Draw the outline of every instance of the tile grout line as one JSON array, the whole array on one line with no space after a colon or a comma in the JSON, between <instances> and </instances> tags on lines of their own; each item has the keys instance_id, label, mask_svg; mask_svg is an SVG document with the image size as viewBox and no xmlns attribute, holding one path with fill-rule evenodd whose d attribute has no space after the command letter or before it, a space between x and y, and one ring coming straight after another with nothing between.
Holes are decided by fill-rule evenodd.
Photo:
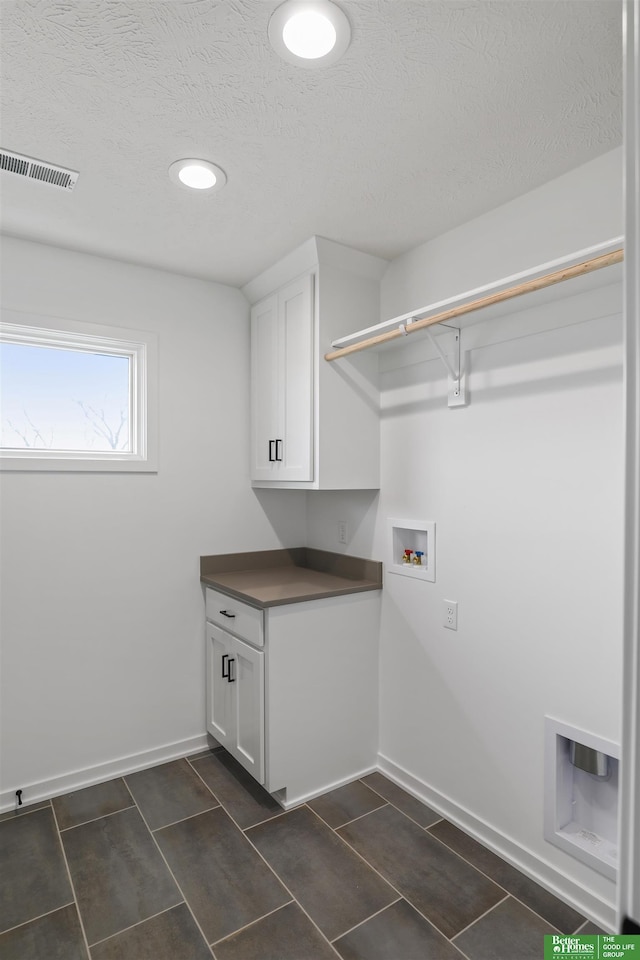
<instances>
[{"instance_id":1,"label":"tile grout line","mask_svg":"<svg viewBox=\"0 0 640 960\"><path fill-rule=\"evenodd\" d=\"M589 918L586 918L584 921L571 935L575 936L586 926L591 923L598 928L602 930L601 924L597 923ZM611 932L604 931L601 935L608 936L613 936L618 935L617 931ZM591 933L593 934L585 934L583 935L596 936L600 934Z\"/></svg>"},{"instance_id":2,"label":"tile grout line","mask_svg":"<svg viewBox=\"0 0 640 960\"><path fill-rule=\"evenodd\" d=\"M344 838L339 837L349 850L362 860L364 864L381 878L394 892L398 894L398 898L404 900L415 910L419 913L422 918L450 943L450 938L441 930L433 920L428 917L406 896L386 877L371 864L353 847ZM372 917L367 917L366 921Z\"/></svg>"},{"instance_id":3,"label":"tile grout line","mask_svg":"<svg viewBox=\"0 0 640 960\"><path fill-rule=\"evenodd\" d=\"M438 815L437 819L427 826L421 824L416 820L404 811L396 804L392 801L382 795L379 791L372 787L368 784L364 783L364 779L360 778L359 782L361 782L367 787L375 793L384 800L386 804L394 807L397 811L417 825L422 830L428 830L432 826L441 821L445 819L445 818ZM423 803L422 801L410 794L406 791L402 791L407 794L407 796L419 803ZM433 809L426 804L422 804L429 809ZM398 787L401 791L404 788ZM374 810L369 812L375 812ZM383 774L380 775L384 776Z\"/></svg>"},{"instance_id":4,"label":"tile grout line","mask_svg":"<svg viewBox=\"0 0 640 960\"><path fill-rule=\"evenodd\" d=\"M221 744L217 748L208 748L197 754L191 754L184 757L187 762L191 764L201 759L205 759L225 749Z\"/></svg>"},{"instance_id":5,"label":"tile grout line","mask_svg":"<svg viewBox=\"0 0 640 960\"><path fill-rule=\"evenodd\" d=\"M384 801L381 805L358 816L337 825L333 826L319 813L315 810L312 811L331 829L335 831L344 827L352 824L362 819L372 813L374 813L382 809L385 805L389 805L387 801Z\"/></svg>"},{"instance_id":6,"label":"tile grout line","mask_svg":"<svg viewBox=\"0 0 640 960\"><path fill-rule=\"evenodd\" d=\"M279 819L294 810L304 808L307 804L300 804L288 810L282 809L274 815L242 828L231 813L204 780L194 765L190 764L192 768L219 803L219 806L229 818L238 831L250 844L253 849L292 899L288 903L294 902L315 928L326 943L337 953L331 942L296 898L292 892L268 861L263 856L247 835L247 831L264 824ZM267 916L278 911L289 904L283 905L233 932L224 937L212 942L209 949L214 950L213 944L217 945ZM196 759L206 759L205 755Z\"/></svg>"},{"instance_id":7,"label":"tile grout line","mask_svg":"<svg viewBox=\"0 0 640 960\"><path fill-rule=\"evenodd\" d=\"M353 926L337 936L331 941L332 945L335 945L337 941L341 939L371 920L383 913L396 904L402 902L405 898L400 896L391 903L384 906L369 916L355 924Z\"/></svg>"},{"instance_id":8,"label":"tile grout line","mask_svg":"<svg viewBox=\"0 0 640 960\"><path fill-rule=\"evenodd\" d=\"M330 828L335 835L346 846L348 850L355 854L360 860L388 886L395 892L400 900L404 900L414 909L440 934L450 943L450 938L428 917L421 911L386 877L375 867L346 840L337 833L337 830L342 828ZM365 922L377 914L373 914L371 916L364 919L361 923ZM392 905L391 903L381 909L383 910ZM335 939L336 940L345 934L340 934ZM315 814L323 824L322 818ZM370 811L371 814L377 811ZM396 899L393 903L399 902ZM366 814L362 816L367 816L370 814ZM378 913L382 911L375 911Z\"/></svg>"},{"instance_id":9,"label":"tile grout line","mask_svg":"<svg viewBox=\"0 0 640 960\"><path fill-rule=\"evenodd\" d=\"M502 884L497 881L466 858L460 854L443 840L433 834L429 833L430 836L441 844L448 850L456 855L465 863L474 869L500 889L504 891L507 896L509 896L545 923L552 927L556 932L561 934L562 932L559 928L554 926L554 924L531 907L524 901L514 894ZM529 878L525 874L521 874L524 878L540 887L540 889L552 896L556 896L552 894L539 884ZM555 898L561 903L570 909L574 909L559 898ZM502 861L519 873L522 873L506 861ZM479 845L490 853L494 853L482 844ZM581 926L586 922L586 918L580 926ZM426 832L429 832L429 828L426 828ZM470 836L469 834L465 834L465 836ZM493 854L494 856L498 856L497 854ZM503 860L499 856L498 859ZM471 839L475 839L472 836Z\"/></svg>"},{"instance_id":10,"label":"tile grout line","mask_svg":"<svg viewBox=\"0 0 640 960\"><path fill-rule=\"evenodd\" d=\"M247 835L246 831L253 829L250 827L245 831L241 831L254 850L267 866L279 882L289 894L298 907L316 929L322 938L338 956L338 954L331 942L311 916L294 895L288 886L262 854L260 850L255 845ZM307 806L306 804L301 804L297 807L293 807L291 811L282 810L282 814L285 815L295 809L300 809ZM280 813L277 816L258 824L252 825L255 827L280 818Z\"/></svg>"},{"instance_id":11,"label":"tile grout line","mask_svg":"<svg viewBox=\"0 0 640 960\"><path fill-rule=\"evenodd\" d=\"M205 782L198 770L192 767L195 773L211 793L218 804L230 818L235 826L244 834L245 831L260 825L268 820L276 819L289 811L282 809L277 813L275 815L266 817L265 820L261 820L244 827L239 824L227 807L214 792L210 786ZM206 759L204 756L198 759Z\"/></svg>"},{"instance_id":12,"label":"tile grout line","mask_svg":"<svg viewBox=\"0 0 640 960\"><path fill-rule=\"evenodd\" d=\"M271 871L279 882L289 894L292 899L286 903L276 908L272 911L241 927L224 937L212 942L211 946L212 950L214 945L218 945L227 939L234 936L239 932L244 930L274 913L277 912L293 902L297 905L329 945L333 947L333 942L329 940L305 909L294 896L289 888L271 865L263 856L259 850L255 846L247 835L247 831L280 818L293 811L305 807L310 809L306 803L299 804L289 810L283 809L273 816L269 816L264 819L251 824L245 827L241 827L224 804L211 789L207 783L203 780L204 783L216 799L220 807L240 832L250 843L255 852L258 854L265 864ZM366 866L381 877L387 885L391 887L398 895L398 899L391 902L395 903L404 898L384 877L355 851L347 844L348 847L364 862ZM369 813L374 812L389 804L387 800L379 794L377 794L383 801L380 807L376 807L374 811L369 811ZM316 816L333 832L336 830L324 821L321 816L314 811L310 811ZM194 759L197 760L206 759L208 755L204 754ZM190 764L195 773L202 779L202 777L192 764ZM359 923L363 923L372 917L368 917ZM393 904L388 905L382 908L383 911ZM359 816L353 820L362 819ZM345 934L340 934L336 939ZM355 821L347 821L348 824ZM365 816L368 814L364 814L360 816ZM371 792L377 793L375 790ZM196 813L194 816L200 815ZM183 821L175 821L179 823ZM159 830L164 828L156 828Z\"/></svg>"},{"instance_id":13,"label":"tile grout line","mask_svg":"<svg viewBox=\"0 0 640 960\"><path fill-rule=\"evenodd\" d=\"M193 759L193 761L186 759L192 771L198 776L201 781L210 792L215 796L215 794L211 787L205 781L197 769L195 765L196 762L214 757L215 757L215 753L211 753L208 757L204 755Z\"/></svg>"},{"instance_id":14,"label":"tile grout line","mask_svg":"<svg viewBox=\"0 0 640 960\"><path fill-rule=\"evenodd\" d=\"M224 804L202 777L198 770L191 764L191 766L194 772L212 795L221 809L228 815L235 827L244 833L244 831L233 817ZM206 759L204 756L198 759ZM250 829L249 827L244 829Z\"/></svg>"},{"instance_id":15,"label":"tile grout line","mask_svg":"<svg viewBox=\"0 0 640 960\"><path fill-rule=\"evenodd\" d=\"M94 817L88 820L62 828L58 827L60 834L68 832L91 823L94 823L102 819L113 816L126 810L132 809L135 805L135 802L117 810L113 810L98 817Z\"/></svg>"},{"instance_id":16,"label":"tile grout line","mask_svg":"<svg viewBox=\"0 0 640 960\"><path fill-rule=\"evenodd\" d=\"M211 788L204 780L194 765L198 760L203 760L215 756L215 752L212 752L207 755L203 755L195 757L191 761L188 757L183 758L187 763L191 770L199 779L219 804L219 800Z\"/></svg>"},{"instance_id":17,"label":"tile grout line","mask_svg":"<svg viewBox=\"0 0 640 960\"><path fill-rule=\"evenodd\" d=\"M451 940L449 940L449 945L459 952L461 960L472 960L467 953L464 952L461 947L456 944Z\"/></svg>"},{"instance_id":18,"label":"tile grout line","mask_svg":"<svg viewBox=\"0 0 640 960\"><path fill-rule=\"evenodd\" d=\"M466 960L469 960L456 945L452 943L451 938L442 930L438 926L433 919L429 917L413 903L409 897L405 895L386 877L371 864L353 847L349 843L349 842L339 835L336 828L334 831L339 838L345 843L350 850L354 853L374 872L389 886L398 894L400 900L403 900L423 918L427 924L431 927L449 943L456 947ZM368 917L363 923L372 918ZM372 814L377 811L371 811ZM388 805L393 806L393 803ZM411 822L416 823L416 820ZM386 906L383 910L388 908ZM394 903L398 902L397 899ZM382 809L381 807L376 809ZM392 904L387 905L391 906ZM377 915L375 914L371 916Z\"/></svg>"},{"instance_id":19,"label":"tile grout line","mask_svg":"<svg viewBox=\"0 0 640 960\"><path fill-rule=\"evenodd\" d=\"M589 918L585 918L585 919L572 933L567 935L574 936L579 932L577 931L581 930L588 922L590 922ZM562 930L558 932L562 933ZM610 935L608 934L603 934L606 935ZM595 925L598 926L598 924Z\"/></svg>"},{"instance_id":20,"label":"tile grout line","mask_svg":"<svg viewBox=\"0 0 640 960\"><path fill-rule=\"evenodd\" d=\"M210 943L210 948L214 951L216 946L222 943L226 940L234 937L258 923L291 905L296 903L295 899L292 896L292 899L247 923L230 933L225 935Z\"/></svg>"},{"instance_id":21,"label":"tile grout line","mask_svg":"<svg viewBox=\"0 0 640 960\"><path fill-rule=\"evenodd\" d=\"M397 892L399 897L405 900L412 908L416 910L423 919L428 923L441 935L450 943L452 942L451 938L430 918L413 903L407 896L403 895L399 889L386 877L371 864L366 859L358 850L351 846L351 844L337 833L337 830L342 828L336 828L333 831L346 846L353 852L392 889ZM500 902L510 895L506 891L504 896ZM375 810L362 816L367 816L376 812ZM398 812L402 813L399 808L395 808ZM411 821L415 824L419 826L415 821ZM377 808L377 810L384 809L382 808ZM394 806L393 804L389 804L390 806Z\"/></svg>"},{"instance_id":22,"label":"tile grout line","mask_svg":"<svg viewBox=\"0 0 640 960\"><path fill-rule=\"evenodd\" d=\"M201 810L177 820L159 826L152 829L145 823L150 832L154 833L164 829L178 825L203 814L210 812L221 807L221 805L218 801L214 806Z\"/></svg>"},{"instance_id":23,"label":"tile grout line","mask_svg":"<svg viewBox=\"0 0 640 960\"><path fill-rule=\"evenodd\" d=\"M478 922L495 910L501 904L508 900L510 895L507 893L503 898L494 904L460 930L450 938L452 942L459 936L468 930Z\"/></svg>"},{"instance_id":24,"label":"tile grout line","mask_svg":"<svg viewBox=\"0 0 640 960\"><path fill-rule=\"evenodd\" d=\"M430 827L429 828L425 828L425 832L433 839L443 846L446 850L452 853L467 865L475 870L484 877L504 892L507 896L513 896L509 890L500 883L493 878L487 873L457 851L443 840L438 837L430 832ZM430 826L435 826L437 824L433 824ZM465 834L465 836L470 836L469 834ZM521 904L526 907L526 904ZM489 849L483 847L483 849ZM515 899L519 898L513 897Z\"/></svg>"},{"instance_id":25,"label":"tile grout line","mask_svg":"<svg viewBox=\"0 0 640 960\"><path fill-rule=\"evenodd\" d=\"M156 828L156 832L218 808L221 808L240 834L248 840L251 846L282 886L291 895L291 900L286 903L222 938L213 942L218 945L242 931L293 903L300 909L327 944L337 953L333 944L343 936L365 923L399 901L404 900L456 949L462 956L466 956L454 940L467 930L493 911L510 897L552 929L560 931L552 923L507 889L444 841L431 832L431 828L442 822L447 822L445 817L440 818L427 826L421 824L406 813L398 806L369 785L364 784L372 793L381 799L381 805L336 827L332 827L323 817L305 803L292 807L290 811L283 809L274 814L243 828L236 821L225 805L204 780L194 764L186 757L183 758L188 766L196 775L218 805ZM397 893L397 899L356 924L351 928L330 941L299 902L279 876L277 872L262 855L247 835L247 831L280 818L296 809L301 809L306 807L314 816L343 842L347 848L359 858L373 873L378 875L390 889ZM505 896L495 904L450 938L445 934L409 900L401 894L393 884L378 870L374 867L352 846L337 831L383 809L386 804L413 823L475 871L504 892ZM154 842L190 914L215 960L215 956L213 944L209 944L185 896L154 835L127 784L125 777L121 777L132 800L130 805L119 810L72 826L61 829L54 809L52 800L45 801L34 810L26 811L15 818L7 818L8 822L13 822L21 816L41 811L49 807L52 811L56 828L61 846L74 900L72 901L76 908L86 949L90 958L90 949L79 908L77 898L62 839L62 833L106 817L135 807L138 811L147 830ZM180 904L174 904L165 910L139 921L91 945L91 947L110 939L145 922L176 908ZM524 878L552 897L556 896L523 873ZM203 760L210 756L215 756L215 751L194 757L194 761ZM46 916L71 905L71 902L46 913L40 916ZM576 929L581 930L588 922L588 918L583 918L581 922ZM12 930L29 923L40 918L33 918L25 923L16 925ZM561 904L566 905L568 909L575 909L566 904L560 898L556 898ZM358 778L357 782L362 782L362 778ZM419 798L412 798L420 803ZM517 872L517 868L510 867ZM509 866L508 861L503 861Z\"/></svg>"},{"instance_id":26,"label":"tile grout line","mask_svg":"<svg viewBox=\"0 0 640 960\"><path fill-rule=\"evenodd\" d=\"M365 857L357 850L344 838L336 831L341 828L330 828L336 837L370 869L379 877L397 894L400 899L406 899L400 891L375 867L367 861ZM315 811L310 811L320 819L324 825L324 822ZM365 814L360 819L371 814ZM376 812L372 810L370 813ZM377 808L378 810L383 808Z\"/></svg>"},{"instance_id":27,"label":"tile grout line","mask_svg":"<svg viewBox=\"0 0 640 960\"><path fill-rule=\"evenodd\" d=\"M461 947L449 940L449 944L456 950L459 952L461 960L472 960L467 953L464 952Z\"/></svg>"},{"instance_id":28,"label":"tile grout line","mask_svg":"<svg viewBox=\"0 0 640 960\"><path fill-rule=\"evenodd\" d=\"M336 827L332 827L328 822L307 803L296 806L291 809L298 809L305 806L341 839L348 847L351 850L362 859L365 864L376 873L395 891L396 891L401 899L406 899L387 878L374 867L361 855L350 844L337 834L337 830L356 822L371 814L383 809L385 805L393 807L398 812L420 828L424 832L444 846L447 850L453 853L471 868L473 869L483 876L490 882L500 889L504 891L505 895L503 898L469 924L463 930L467 929L492 910L509 897L513 899L526 909L528 910L559 933L563 932L559 928L555 927L549 920L534 910L526 903L497 881L459 853L452 847L431 832L431 828L442 822L448 822L445 817L440 817L432 823L426 826L424 826L410 816L392 801L383 796L378 790L368 784L364 783L363 778L358 778L355 782L359 782L361 783L379 797L383 802L380 806L348 821ZM231 814L209 786L203 779L199 772L195 768L188 758L184 758L189 764L196 774L215 798L220 807L222 807L237 828L246 836L246 831L269 821L277 819L291 811L283 809L274 816L268 817L266 819L250 825L244 828L240 826ZM446 934L442 931L427 917L418 910L421 916L430 923L450 942L452 942L452 938L446 937ZM204 753L203 755L193 759L197 760L206 759L208 755ZM422 801L408 793L406 794L419 803L422 803ZM578 927L577 929L581 929L581 927L589 921L586 918ZM414 909L419 909L409 900L407 900ZM548 891L545 891L551 896L555 896ZM460 931L453 936L457 936L463 931ZM512 869L516 870L518 869L512 866ZM530 880L524 873L525 878ZM532 883L536 883L536 881L531 880ZM541 886L542 891L546 889ZM181 821L176 821L176 823L183 822ZM213 753L209 755L215 755L214 751ZM424 807L428 807L425 803ZM159 830L163 828L155 828ZM507 861L503 861L509 865ZM397 789L404 789L400 787ZM199 815L198 813L193 816ZM279 877L277 878L282 882ZM498 856L496 853L494 856ZM363 924L365 921L361 921ZM471 835L465 834L467 836ZM488 852L493 853L493 851ZM564 903L564 901L559 902ZM228 935L232 936L233 934Z\"/></svg>"},{"instance_id":29,"label":"tile grout line","mask_svg":"<svg viewBox=\"0 0 640 960\"><path fill-rule=\"evenodd\" d=\"M301 808L304 805L300 804L287 810L283 808L278 812L266 817L262 820L259 820L243 828L239 824L238 825L230 812L229 815L233 821L243 833L249 830L267 823L273 821L280 819L281 817Z\"/></svg>"},{"instance_id":30,"label":"tile grout line","mask_svg":"<svg viewBox=\"0 0 640 960\"><path fill-rule=\"evenodd\" d=\"M189 912L207 947L213 956L213 952L205 935L189 903L168 862L153 833L150 829L146 820L139 806L136 801L135 806L153 842L168 870Z\"/></svg>"},{"instance_id":31,"label":"tile grout line","mask_svg":"<svg viewBox=\"0 0 640 960\"><path fill-rule=\"evenodd\" d=\"M85 947L88 960L91 960L91 956L86 932L84 923L79 906L78 898L68 862L67 856L53 803L51 803L51 810L55 826L58 834L58 838L74 900L77 916Z\"/></svg>"},{"instance_id":32,"label":"tile grout line","mask_svg":"<svg viewBox=\"0 0 640 960\"><path fill-rule=\"evenodd\" d=\"M220 802L218 798L211 789L205 782L193 765L187 757L182 757L168 762L169 764L178 763L182 760L184 760L188 767L198 778L204 786L215 802L216 805L221 806ZM199 815L199 814L215 808L214 806L182 818L178 820L165 824L160 827L155 828L156 830L182 822L182 820ZM132 799L133 804L139 807L132 790L126 780L126 776L130 776L135 775L135 771L134 774L128 774L123 776L123 780L128 791ZM145 819L145 824L150 831L153 832L146 822ZM203 755L200 759L206 759ZM161 764L158 766L163 766L166 764ZM156 768L148 768L152 770Z\"/></svg>"},{"instance_id":33,"label":"tile grout line","mask_svg":"<svg viewBox=\"0 0 640 960\"><path fill-rule=\"evenodd\" d=\"M7 810L0 814L0 825L5 822L14 822L22 817L42 810L52 806L52 800L51 799L44 801L35 801L33 805L33 809L26 808L22 811L16 810ZM13 817L9 816L13 812Z\"/></svg>"},{"instance_id":34,"label":"tile grout line","mask_svg":"<svg viewBox=\"0 0 640 960\"><path fill-rule=\"evenodd\" d=\"M406 896L402 895L401 900L405 901L421 918L441 936L445 939L448 944L454 947L462 956L466 960L470 960L458 945L453 943L451 938L438 927L434 920L429 917ZM390 883L387 879L386 883Z\"/></svg>"},{"instance_id":35,"label":"tile grout line","mask_svg":"<svg viewBox=\"0 0 640 960\"><path fill-rule=\"evenodd\" d=\"M599 924L597 924L593 921L588 918L586 918L571 935L575 936L590 922L594 923L594 925L602 929ZM605 932L604 935L609 937L616 934L610 934ZM588 935L597 936L597 934L585 934Z\"/></svg>"},{"instance_id":36,"label":"tile grout line","mask_svg":"<svg viewBox=\"0 0 640 960\"><path fill-rule=\"evenodd\" d=\"M182 902L172 905L150 916L136 922L110 935L92 943L90 949L115 938L137 927L146 922L171 911L182 905Z\"/></svg>"},{"instance_id":37,"label":"tile grout line","mask_svg":"<svg viewBox=\"0 0 640 960\"><path fill-rule=\"evenodd\" d=\"M407 814L398 806L391 801L387 800L387 803L395 807L396 810L418 825L423 831L443 845L448 850L458 856L461 860L484 876L487 879L505 892L507 896L510 896L528 910L544 922L546 923L559 933L563 932L559 928L555 927L549 920L538 913L522 900L505 887L504 885L500 883L461 854L443 840L442 840L431 832L431 828L442 822L451 822L454 827L473 840L475 839L468 834L451 821L447 821L446 817L440 816L434 822L427 825L428 826L423 826ZM526 879L535 884L551 896L555 896L535 881L523 874L522 874ZM368 784L363 784L366 786L384 799L383 795L373 787ZM480 844L483 848L487 850L499 859L504 860L499 855L494 853L489 848L484 846L484 844ZM403 791L419 803L423 803L419 798L415 797L407 791ZM519 871L505 860L504 862L510 867L520 873L523 871ZM578 930L588 921L584 920L582 924L579 925ZM561 900L559 901L567 906L570 906L559 898L555 898ZM424 803L424 807L428 807L428 805ZM360 782L364 782L361 777ZM504 901L504 897L499 903ZM404 788L398 787L399 790ZM478 840L474 842L480 843ZM498 905L498 903L494 905L494 907ZM488 912L493 908L492 906ZM429 809L433 809L430 806ZM474 923L477 921L471 921ZM571 909L575 908L569 907Z\"/></svg>"},{"instance_id":38,"label":"tile grout line","mask_svg":"<svg viewBox=\"0 0 640 960\"><path fill-rule=\"evenodd\" d=\"M42 914L38 915L4 930L0 930L0 938L6 934L18 929L22 927L51 915L72 905L77 906L74 899L73 899L67 903L52 909Z\"/></svg>"},{"instance_id":39,"label":"tile grout line","mask_svg":"<svg viewBox=\"0 0 640 960\"><path fill-rule=\"evenodd\" d=\"M266 865L286 891L288 892L294 902L318 932L322 938L336 954L336 956L340 956L332 943L298 900L287 885L274 869L247 835L246 831L240 831L260 858ZM306 804L300 804L300 806L291 809L301 809L307 806ZM293 811L282 811L286 814ZM253 826L259 826L262 824L256 824ZM278 819L279 816L271 819ZM228 935L233 937L233 934Z\"/></svg>"}]
</instances>

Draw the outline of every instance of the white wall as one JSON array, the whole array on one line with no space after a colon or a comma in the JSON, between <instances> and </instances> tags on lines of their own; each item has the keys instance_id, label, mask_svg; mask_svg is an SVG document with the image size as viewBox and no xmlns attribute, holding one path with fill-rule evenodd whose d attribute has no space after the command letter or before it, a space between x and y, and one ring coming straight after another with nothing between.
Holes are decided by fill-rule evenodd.
<instances>
[{"instance_id":1,"label":"white wall","mask_svg":"<svg viewBox=\"0 0 640 960\"><path fill-rule=\"evenodd\" d=\"M251 492L248 477L248 309L237 290L16 241L7 241L2 274L6 307L157 330L160 338L160 470L157 476L13 475L3 480L3 788L53 780L82 767L116 764L127 754L150 756L165 744L185 743L203 731L202 601L196 567L200 553L258 549L305 542L311 546L386 559L388 516L414 516L437 522L438 570L434 585L387 577L381 628L380 753L387 770L604 922L612 920L613 884L542 840L543 717L546 713L618 741L621 658L622 410L619 292L615 286L539 308L518 303L516 320L478 325L466 332L471 402L467 408L447 409L441 365L418 350L413 364L405 348L382 355L382 492ZM397 259L382 280L382 319L622 233L620 153L616 151ZM453 634L440 626L442 598L459 600L459 631ZM350 525L347 547L337 544L337 520Z\"/></svg>"},{"instance_id":2,"label":"white wall","mask_svg":"<svg viewBox=\"0 0 640 960\"><path fill-rule=\"evenodd\" d=\"M463 348L468 350L470 402L467 408L448 409L444 368L431 351L412 343L381 354L382 482L378 501L363 493L310 496L308 510L308 544L336 551L335 519L348 520L353 537L345 550L387 560L389 516L437 521L437 581L429 584L386 574L381 631L380 751L382 765L449 815L599 919L613 924L614 884L543 840L543 750L545 713L618 742L621 680L622 500L623 451L620 283L567 299L568 285L552 304L535 308L533 300L514 302L513 315L464 330ZM615 151L392 262L382 281L382 320L622 233L620 151ZM458 633L442 628L442 599L459 601Z\"/></svg>"},{"instance_id":3,"label":"white wall","mask_svg":"<svg viewBox=\"0 0 640 960\"><path fill-rule=\"evenodd\" d=\"M623 234L622 203L622 150L618 149L604 154L598 158L409 252L393 261L387 270L381 285L381 320L385 320L447 297L458 294Z\"/></svg>"},{"instance_id":4,"label":"white wall","mask_svg":"<svg viewBox=\"0 0 640 960\"><path fill-rule=\"evenodd\" d=\"M41 793L63 792L86 780L104 779L128 765L135 766L181 752L204 736L204 611L198 566L200 554L275 548L305 542L304 495L283 500L267 491L256 497L249 484L248 305L239 290L4 237L2 266L4 308L155 331L159 339L159 470L157 475L29 473L2 476L2 712L1 787L5 804L21 786L27 803Z\"/></svg>"}]
</instances>

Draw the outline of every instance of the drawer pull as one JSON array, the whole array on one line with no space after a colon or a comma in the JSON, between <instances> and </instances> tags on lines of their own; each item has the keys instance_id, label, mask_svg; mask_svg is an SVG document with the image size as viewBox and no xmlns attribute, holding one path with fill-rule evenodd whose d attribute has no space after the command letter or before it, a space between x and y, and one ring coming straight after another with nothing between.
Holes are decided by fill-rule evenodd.
<instances>
[{"instance_id":1,"label":"drawer pull","mask_svg":"<svg viewBox=\"0 0 640 960\"><path fill-rule=\"evenodd\" d=\"M231 619L235 618L236 615L226 610L220 610L219 613L227 618Z\"/></svg>"},{"instance_id":2,"label":"drawer pull","mask_svg":"<svg viewBox=\"0 0 640 960\"><path fill-rule=\"evenodd\" d=\"M232 675L232 669L231 671L232 666L235 662L235 658L230 658L228 666L228 673L227 678L229 683L235 682L236 677Z\"/></svg>"},{"instance_id":3,"label":"drawer pull","mask_svg":"<svg viewBox=\"0 0 640 960\"><path fill-rule=\"evenodd\" d=\"M273 452L273 447L276 442L277 444L277 441L271 440L269 440L269 458L268 456L269 462L274 462L276 458L274 457Z\"/></svg>"},{"instance_id":4,"label":"drawer pull","mask_svg":"<svg viewBox=\"0 0 640 960\"><path fill-rule=\"evenodd\" d=\"M283 439L275 439L275 462L282 462L283 458L282 453L283 443Z\"/></svg>"}]
</instances>

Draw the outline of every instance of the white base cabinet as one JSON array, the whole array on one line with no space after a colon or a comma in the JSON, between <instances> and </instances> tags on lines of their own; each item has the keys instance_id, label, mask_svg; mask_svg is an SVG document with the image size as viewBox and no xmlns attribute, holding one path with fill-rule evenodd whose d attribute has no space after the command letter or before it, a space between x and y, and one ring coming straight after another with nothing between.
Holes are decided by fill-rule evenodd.
<instances>
[{"instance_id":1,"label":"white base cabinet","mask_svg":"<svg viewBox=\"0 0 640 960\"><path fill-rule=\"evenodd\" d=\"M286 808L351 780L375 768L377 752L379 590L271 607L263 611L207 588L207 730ZM252 613L253 644L232 632L237 624L247 623L247 610ZM260 618L260 631L255 636L256 616Z\"/></svg>"},{"instance_id":2,"label":"white base cabinet","mask_svg":"<svg viewBox=\"0 0 640 960\"><path fill-rule=\"evenodd\" d=\"M208 700L209 711L207 729L260 783L264 783L264 653L226 632L212 623L207 623L207 674L210 693Z\"/></svg>"}]
</instances>

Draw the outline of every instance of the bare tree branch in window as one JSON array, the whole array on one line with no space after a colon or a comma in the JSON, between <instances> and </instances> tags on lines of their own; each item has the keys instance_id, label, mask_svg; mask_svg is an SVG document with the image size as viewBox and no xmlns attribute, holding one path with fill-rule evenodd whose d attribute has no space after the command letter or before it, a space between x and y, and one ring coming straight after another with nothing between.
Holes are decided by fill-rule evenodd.
<instances>
[{"instance_id":1,"label":"bare tree branch in window","mask_svg":"<svg viewBox=\"0 0 640 960\"><path fill-rule=\"evenodd\" d=\"M38 440L43 447L51 447L53 440L53 432L48 443L44 438L40 430L35 426L26 410L23 407L23 413L28 425L31 429L32 435L28 435L25 428L21 431L12 421L7 418L6 422L10 428L22 439L23 443L26 448L34 448L38 446Z\"/></svg>"},{"instance_id":2,"label":"bare tree branch in window","mask_svg":"<svg viewBox=\"0 0 640 960\"><path fill-rule=\"evenodd\" d=\"M88 404L81 400L75 400L75 402L80 408L96 434L108 443L112 450L118 449L121 442L121 449L125 449L126 445L126 440L121 440L122 430L128 422L128 411L120 409L120 421L117 427L110 426L105 416L104 409L96 410L92 405Z\"/></svg>"}]
</instances>

